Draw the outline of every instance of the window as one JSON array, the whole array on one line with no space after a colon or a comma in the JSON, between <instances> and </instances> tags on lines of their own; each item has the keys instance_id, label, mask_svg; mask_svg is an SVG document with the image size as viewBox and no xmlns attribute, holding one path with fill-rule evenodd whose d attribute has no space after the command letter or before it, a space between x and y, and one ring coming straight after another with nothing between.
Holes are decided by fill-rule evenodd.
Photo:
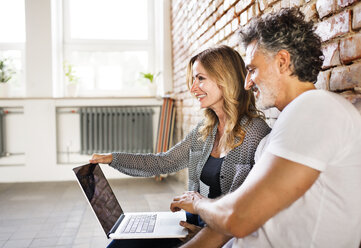
<instances>
[{"instance_id":1,"label":"window","mask_svg":"<svg viewBox=\"0 0 361 248\"><path fill-rule=\"evenodd\" d=\"M24 58L25 50L25 42L26 38L25 27L25 0L0 0L0 7L1 11L0 18L0 58L7 58L12 68L16 73L9 82L10 96L23 96L25 92L24 72L25 56Z\"/></svg>"},{"instance_id":2,"label":"window","mask_svg":"<svg viewBox=\"0 0 361 248\"><path fill-rule=\"evenodd\" d=\"M154 72L154 12L153 0L139 0L135 1L123 0L64 0L64 61L72 66L80 85L80 95L85 96L140 96L149 94L146 82L140 79L140 72Z\"/></svg>"}]
</instances>

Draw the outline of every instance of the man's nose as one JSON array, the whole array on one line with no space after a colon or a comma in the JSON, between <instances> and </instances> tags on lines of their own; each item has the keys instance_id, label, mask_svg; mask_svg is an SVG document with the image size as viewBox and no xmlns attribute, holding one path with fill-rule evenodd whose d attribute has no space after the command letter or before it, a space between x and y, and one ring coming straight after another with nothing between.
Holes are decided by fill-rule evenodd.
<instances>
[{"instance_id":1,"label":"man's nose","mask_svg":"<svg viewBox=\"0 0 361 248\"><path fill-rule=\"evenodd\" d=\"M247 75L245 79L244 87L246 90L250 90L254 83L253 82L250 78L249 73L247 73Z\"/></svg>"}]
</instances>

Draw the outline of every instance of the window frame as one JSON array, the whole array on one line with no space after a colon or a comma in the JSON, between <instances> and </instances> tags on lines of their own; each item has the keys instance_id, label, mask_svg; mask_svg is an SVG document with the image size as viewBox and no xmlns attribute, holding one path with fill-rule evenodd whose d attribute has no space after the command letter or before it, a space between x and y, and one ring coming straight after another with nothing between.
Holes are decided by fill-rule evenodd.
<instances>
[{"instance_id":1,"label":"window frame","mask_svg":"<svg viewBox=\"0 0 361 248\"><path fill-rule=\"evenodd\" d=\"M21 60L20 62L21 66L19 70L16 70L18 74L17 77L19 87L12 87L10 88L10 92L8 97L23 97L25 96L26 88L26 80L25 75L26 65L26 61L25 54L26 56L25 50L26 42L15 42L11 43L7 42L0 42L0 52L4 52L12 50L18 51L20 52Z\"/></svg>"},{"instance_id":2,"label":"window frame","mask_svg":"<svg viewBox=\"0 0 361 248\"><path fill-rule=\"evenodd\" d=\"M138 51L144 51L148 52L148 72L155 72L155 66L156 62L155 51L156 44L155 43L156 30L155 9L155 0L147 0L148 6L148 40L116 40L88 39L70 39L70 21L69 0L64 0L62 8L63 20L63 40L62 44L63 48L63 60L67 61L73 51L78 51L111 52ZM134 96L138 96L140 97L147 96L147 90L141 91L108 90L99 89L98 87L91 90L83 90L78 94L81 96ZM61 82L65 84L65 78L62 72L62 78ZM63 93L65 96L65 89L63 86ZM94 85L98 85L97 81Z\"/></svg>"},{"instance_id":3,"label":"window frame","mask_svg":"<svg viewBox=\"0 0 361 248\"><path fill-rule=\"evenodd\" d=\"M5 43L0 42L0 51L3 52L12 50L19 51L20 53L21 59L20 64L21 62L21 66L20 70L17 70L18 75L17 75L19 87L12 87L10 97L23 97L25 96L26 88L26 80L25 76L26 64L26 59L25 55L26 55L25 49L26 45L26 41L24 42L12 42L14 43L4 42Z\"/></svg>"}]
</instances>

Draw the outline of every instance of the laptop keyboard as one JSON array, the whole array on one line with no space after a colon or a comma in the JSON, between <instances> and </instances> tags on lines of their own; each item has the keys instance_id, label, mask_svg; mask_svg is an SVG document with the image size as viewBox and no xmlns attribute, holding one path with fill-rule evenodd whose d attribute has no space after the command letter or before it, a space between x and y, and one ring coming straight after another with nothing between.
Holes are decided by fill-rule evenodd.
<instances>
[{"instance_id":1,"label":"laptop keyboard","mask_svg":"<svg viewBox=\"0 0 361 248\"><path fill-rule=\"evenodd\" d=\"M122 231L124 233L152 233L154 230L157 215L155 214L153 215L132 215L129 219L127 225L126 224Z\"/></svg>"}]
</instances>

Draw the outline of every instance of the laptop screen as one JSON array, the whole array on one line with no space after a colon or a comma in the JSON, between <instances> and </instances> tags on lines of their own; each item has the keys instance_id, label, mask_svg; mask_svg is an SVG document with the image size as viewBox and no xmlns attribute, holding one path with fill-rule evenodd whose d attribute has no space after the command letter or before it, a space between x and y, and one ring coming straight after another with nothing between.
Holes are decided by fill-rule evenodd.
<instances>
[{"instance_id":1,"label":"laptop screen","mask_svg":"<svg viewBox=\"0 0 361 248\"><path fill-rule=\"evenodd\" d=\"M98 219L106 234L108 234L111 229L123 212L112 190L99 165L97 164L87 164L73 169L80 184L92 208Z\"/></svg>"}]
</instances>

